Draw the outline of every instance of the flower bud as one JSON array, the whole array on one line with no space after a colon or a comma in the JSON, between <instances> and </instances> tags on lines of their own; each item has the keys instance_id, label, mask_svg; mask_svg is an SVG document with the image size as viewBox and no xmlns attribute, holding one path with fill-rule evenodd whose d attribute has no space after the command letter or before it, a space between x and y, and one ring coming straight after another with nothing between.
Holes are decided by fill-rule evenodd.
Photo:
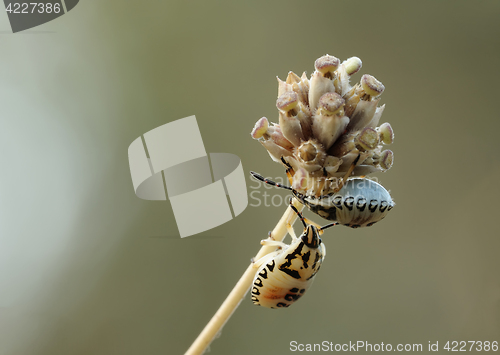
<instances>
[{"instance_id":1,"label":"flower bud","mask_svg":"<svg viewBox=\"0 0 500 355\"><path fill-rule=\"evenodd\" d=\"M362 66L362 62L360 58L356 57L351 57L342 63L348 75L350 76L356 73L360 70Z\"/></svg>"},{"instance_id":2,"label":"flower bud","mask_svg":"<svg viewBox=\"0 0 500 355\"><path fill-rule=\"evenodd\" d=\"M330 79L334 77L334 72L338 67L340 62L338 58L328 55L326 55L319 58L315 61L315 69L319 72L325 77L330 78Z\"/></svg>"},{"instance_id":3,"label":"flower bud","mask_svg":"<svg viewBox=\"0 0 500 355\"><path fill-rule=\"evenodd\" d=\"M251 133L252 138L257 139L261 138L267 131L269 127L269 123L266 117L263 117L257 121Z\"/></svg>"},{"instance_id":4,"label":"flower bud","mask_svg":"<svg viewBox=\"0 0 500 355\"><path fill-rule=\"evenodd\" d=\"M390 124L388 123L383 123L379 128L379 132L381 141L385 144L392 144L394 140L394 133L392 128Z\"/></svg>"},{"instance_id":5,"label":"flower bud","mask_svg":"<svg viewBox=\"0 0 500 355\"><path fill-rule=\"evenodd\" d=\"M367 74L366 74L362 76L361 81L361 85L364 91L368 96L372 97L376 97L382 94L385 89L385 87L382 83L372 76Z\"/></svg>"},{"instance_id":6,"label":"flower bud","mask_svg":"<svg viewBox=\"0 0 500 355\"><path fill-rule=\"evenodd\" d=\"M343 133L349 122L349 118L343 115L343 109L344 101L337 93L327 93L322 96L320 100L317 112L313 117L312 131L314 136L324 147L327 151L332 146L339 136Z\"/></svg>"},{"instance_id":7,"label":"flower bud","mask_svg":"<svg viewBox=\"0 0 500 355\"><path fill-rule=\"evenodd\" d=\"M288 116L295 116L297 112L296 112L295 108L298 104L299 103L298 96L295 92L291 91L289 91L279 96L276 102L276 105L279 110L284 112Z\"/></svg>"},{"instance_id":8,"label":"flower bud","mask_svg":"<svg viewBox=\"0 0 500 355\"><path fill-rule=\"evenodd\" d=\"M349 76L346 72L344 67L342 65L336 70L335 74L336 74L333 80L333 83L335 88L335 92L341 96L344 96L350 89L351 88L349 84Z\"/></svg>"},{"instance_id":9,"label":"flower bud","mask_svg":"<svg viewBox=\"0 0 500 355\"><path fill-rule=\"evenodd\" d=\"M379 164L382 169L387 170L391 168L393 164L394 156L393 152L390 150L385 150L381 153L380 158L380 162Z\"/></svg>"},{"instance_id":10,"label":"flower bud","mask_svg":"<svg viewBox=\"0 0 500 355\"><path fill-rule=\"evenodd\" d=\"M343 116L344 114L343 108L345 103L344 99L336 93L325 93L320 99L318 105L318 109L319 113L325 115L330 116L332 115Z\"/></svg>"},{"instance_id":11,"label":"flower bud","mask_svg":"<svg viewBox=\"0 0 500 355\"><path fill-rule=\"evenodd\" d=\"M360 151L367 151L375 149L378 145L379 139L378 134L376 130L372 128L366 127L359 133L355 140L356 145Z\"/></svg>"}]
</instances>

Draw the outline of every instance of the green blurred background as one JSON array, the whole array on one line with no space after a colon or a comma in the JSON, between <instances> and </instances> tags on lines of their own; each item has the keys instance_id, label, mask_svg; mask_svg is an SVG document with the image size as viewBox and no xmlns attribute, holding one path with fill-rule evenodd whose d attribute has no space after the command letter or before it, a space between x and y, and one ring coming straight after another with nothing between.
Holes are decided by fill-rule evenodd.
<instances>
[{"instance_id":1,"label":"green blurred background","mask_svg":"<svg viewBox=\"0 0 500 355\"><path fill-rule=\"evenodd\" d=\"M289 354L291 340L299 343L367 341L373 344L424 344L440 342L441 352L446 341L500 341L499 129L498 111L500 43L500 1L444 1L438 2L310 1L248 2L210 1L108 1L82 0L71 12L47 24L13 35L5 13L0 18L0 151L2 168L0 178L0 355L135 354L183 354L219 306L282 213L285 207L251 207L227 224L181 241L169 203L140 200L135 196L128 167L127 147L139 135L173 120L196 114L207 152L229 152L241 157L245 171L255 170L272 177L284 176L283 170L249 134L256 120L263 116L277 122L275 76L284 79L289 71L312 73L315 58L327 53L343 59L356 55L363 60L362 74L371 73L385 84L383 122L391 122L396 134L394 168L377 176L398 203L384 221L370 228L354 230L338 226L323 236L329 253L308 295L286 310L271 310L253 306L248 295L210 348L212 354ZM193 219L211 205L209 201L193 201ZM286 197L286 191L257 189ZM248 179L249 193L257 184Z\"/></svg>"}]
</instances>

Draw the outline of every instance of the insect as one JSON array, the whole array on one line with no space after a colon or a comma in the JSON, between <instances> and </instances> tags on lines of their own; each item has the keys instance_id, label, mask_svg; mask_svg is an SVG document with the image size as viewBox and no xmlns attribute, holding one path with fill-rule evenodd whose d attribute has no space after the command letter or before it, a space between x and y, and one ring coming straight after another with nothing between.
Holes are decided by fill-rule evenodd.
<instances>
[{"instance_id":1,"label":"insect","mask_svg":"<svg viewBox=\"0 0 500 355\"><path fill-rule=\"evenodd\" d=\"M354 228L370 226L384 218L387 214L395 205L388 191L381 185L374 181L364 178L356 178L348 179L357 161L357 158L337 188L331 194L316 196L303 194L288 186L280 184L265 178L256 172L251 172L253 177L265 183L289 190L303 204L308 207L311 211L328 220L337 222L342 225ZM284 163L288 166L287 175L291 178L290 172L291 168L285 161Z\"/></svg>"},{"instance_id":2,"label":"insect","mask_svg":"<svg viewBox=\"0 0 500 355\"><path fill-rule=\"evenodd\" d=\"M304 232L297 238L290 224L287 224L287 229L292 239L290 245L273 240L270 233L269 239L260 241L262 245L278 247L278 250L265 256L253 263L258 268L253 283L251 294L252 300L254 304L269 308L281 308L288 307L300 298L311 285L316 274L319 270L326 253L326 248L320 237L324 229L337 225L339 223L331 223L322 227L306 223L307 219L291 204L291 206L304 225Z\"/></svg>"}]
</instances>

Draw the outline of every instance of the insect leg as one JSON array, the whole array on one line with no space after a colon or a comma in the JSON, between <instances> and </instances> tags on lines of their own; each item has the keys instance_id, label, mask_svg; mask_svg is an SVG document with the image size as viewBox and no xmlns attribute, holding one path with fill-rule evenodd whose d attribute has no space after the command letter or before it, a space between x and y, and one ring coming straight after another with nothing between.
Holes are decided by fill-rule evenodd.
<instances>
[{"instance_id":1,"label":"insect leg","mask_svg":"<svg viewBox=\"0 0 500 355\"><path fill-rule=\"evenodd\" d=\"M252 265L254 268L258 268L268 261L272 259L282 252L279 250L266 255L256 260L255 261L253 257L251 260Z\"/></svg>"},{"instance_id":2,"label":"insect leg","mask_svg":"<svg viewBox=\"0 0 500 355\"><path fill-rule=\"evenodd\" d=\"M283 249L287 247L288 246L284 243L280 241L276 241L272 235L272 231L268 233L268 238L264 240L261 240L261 245L266 246L275 246L281 249Z\"/></svg>"},{"instance_id":3,"label":"insect leg","mask_svg":"<svg viewBox=\"0 0 500 355\"><path fill-rule=\"evenodd\" d=\"M293 185L293 177L295 174L293 167L285 160L283 156L281 157L281 161L286 167L286 174L288 178L290 185Z\"/></svg>"},{"instance_id":4,"label":"insect leg","mask_svg":"<svg viewBox=\"0 0 500 355\"><path fill-rule=\"evenodd\" d=\"M297 237L293 229L293 228L290 223L287 223L286 226L286 228L292 239L292 243L293 242L297 239Z\"/></svg>"}]
</instances>

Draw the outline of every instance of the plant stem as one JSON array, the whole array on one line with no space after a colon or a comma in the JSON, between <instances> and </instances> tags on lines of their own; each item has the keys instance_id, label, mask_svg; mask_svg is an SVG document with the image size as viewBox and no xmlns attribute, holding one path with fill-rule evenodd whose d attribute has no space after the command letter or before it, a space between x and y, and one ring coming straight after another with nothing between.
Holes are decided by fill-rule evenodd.
<instances>
[{"instance_id":1,"label":"plant stem","mask_svg":"<svg viewBox=\"0 0 500 355\"><path fill-rule=\"evenodd\" d=\"M250 288L256 272L255 266L251 263L230 293L212 318L184 355L201 355L211 343L241 302ZM271 233L272 237L278 241L282 241L287 233L286 226L287 222L293 225L297 217L296 213L288 206L285 212L276 226ZM268 246L263 246L253 260L257 260L266 255L276 250L276 247ZM293 204L300 212L304 206L293 197Z\"/></svg>"}]
</instances>

